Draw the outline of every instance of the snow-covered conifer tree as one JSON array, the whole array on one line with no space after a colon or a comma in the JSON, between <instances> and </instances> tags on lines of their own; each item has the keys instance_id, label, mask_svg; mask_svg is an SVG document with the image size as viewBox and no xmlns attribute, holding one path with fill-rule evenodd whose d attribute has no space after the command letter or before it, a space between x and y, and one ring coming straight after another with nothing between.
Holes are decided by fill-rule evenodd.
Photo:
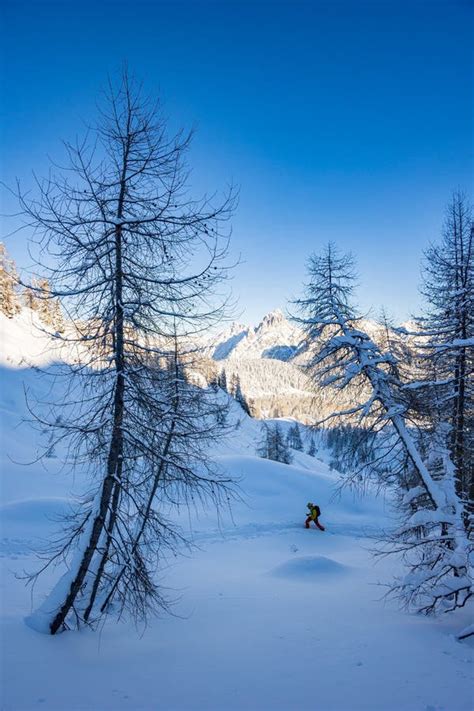
<instances>
[{"instance_id":1,"label":"snow-covered conifer tree","mask_svg":"<svg viewBox=\"0 0 474 711\"><path fill-rule=\"evenodd\" d=\"M464 520L467 531L474 537L474 232L471 208L465 196L456 192L448 206L442 240L431 245L424 255L422 292L426 304L423 316L418 320L418 329L415 335L421 371L419 382L408 386L425 398L425 409L435 418L446 426L447 439L446 444L455 472L456 493L464 506Z\"/></svg>"},{"instance_id":2,"label":"snow-covered conifer tree","mask_svg":"<svg viewBox=\"0 0 474 711\"><path fill-rule=\"evenodd\" d=\"M226 373L224 368L223 367L219 374L218 379L219 387L223 390L227 392L227 380Z\"/></svg>"},{"instance_id":3,"label":"snow-covered conifer tree","mask_svg":"<svg viewBox=\"0 0 474 711\"><path fill-rule=\"evenodd\" d=\"M317 453L317 450L314 437L311 437L310 444L308 448L308 455L312 457L315 457Z\"/></svg>"},{"instance_id":4,"label":"snow-covered conifer tree","mask_svg":"<svg viewBox=\"0 0 474 711\"><path fill-rule=\"evenodd\" d=\"M293 457L289 448L281 425L278 422L274 424L273 429L275 460L279 462L287 464L291 464Z\"/></svg>"},{"instance_id":5,"label":"snow-covered conifer tree","mask_svg":"<svg viewBox=\"0 0 474 711\"><path fill-rule=\"evenodd\" d=\"M391 458L405 465L398 468L392 481L398 492L403 492L400 502L403 519L400 528L391 535L392 548L402 553L410 573L393 587L409 604L426 613L462 607L472 595L472 578L469 560L469 547L462 520L463 508L455 489L453 470L442 441L442 432L436 431L429 442L431 458L425 456L415 429L410 426L410 417L404 384L399 381L397 363L393 355L382 351L358 325L359 319L353 305L354 263L351 255L340 255L331 243L320 256L314 254L308 262L309 279L305 297L297 302L302 314L297 320L306 330L306 346L310 355L308 370L318 387L331 387L341 393L349 387L360 397L350 406L338 409L327 418L346 417L357 418L361 425L387 434Z\"/></svg>"},{"instance_id":6,"label":"snow-covered conifer tree","mask_svg":"<svg viewBox=\"0 0 474 711\"><path fill-rule=\"evenodd\" d=\"M34 278L29 285L25 287L23 294L23 302L27 307L36 312L40 320L44 325L49 327L60 333L64 331L65 325L59 299L52 296L50 286L48 280L43 278Z\"/></svg>"},{"instance_id":7,"label":"snow-covered conifer tree","mask_svg":"<svg viewBox=\"0 0 474 711\"><path fill-rule=\"evenodd\" d=\"M238 374L235 372L233 372L230 378L228 390L229 394L233 396L234 398L240 381Z\"/></svg>"},{"instance_id":8,"label":"snow-covered conifer tree","mask_svg":"<svg viewBox=\"0 0 474 711\"><path fill-rule=\"evenodd\" d=\"M249 415L251 414L248 404L242 390L240 378L237 374L235 384L235 389L233 395L235 399L240 405L245 412Z\"/></svg>"},{"instance_id":9,"label":"snow-covered conifer tree","mask_svg":"<svg viewBox=\"0 0 474 711\"><path fill-rule=\"evenodd\" d=\"M287 439L289 447L296 450L301 451L303 450L303 444L302 440L299 426L296 421L289 430Z\"/></svg>"},{"instance_id":10,"label":"snow-covered conifer tree","mask_svg":"<svg viewBox=\"0 0 474 711\"><path fill-rule=\"evenodd\" d=\"M263 422L261 428L261 436L260 440L257 445L257 453L260 457L268 459L273 459L273 444L271 431L270 427L268 423Z\"/></svg>"},{"instance_id":11,"label":"snow-covered conifer tree","mask_svg":"<svg viewBox=\"0 0 474 711\"><path fill-rule=\"evenodd\" d=\"M9 258L4 244L0 242L0 311L5 314L8 318L12 318L21 311L21 305L18 296L18 276L14 261Z\"/></svg>"},{"instance_id":12,"label":"snow-covered conifer tree","mask_svg":"<svg viewBox=\"0 0 474 711\"><path fill-rule=\"evenodd\" d=\"M263 423L262 430L262 436L257 449L258 454L262 457L286 464L291 464L292 460L292 456L282 429L280 423Z\"/></svg>"}]
</instances>

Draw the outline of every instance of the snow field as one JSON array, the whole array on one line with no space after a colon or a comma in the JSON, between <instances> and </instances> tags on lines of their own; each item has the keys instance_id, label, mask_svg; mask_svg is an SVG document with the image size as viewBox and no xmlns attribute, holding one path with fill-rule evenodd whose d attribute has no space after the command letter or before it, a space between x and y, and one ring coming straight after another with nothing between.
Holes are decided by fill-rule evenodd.
<instances>
[{"instance_id":1,"label":"snow field","mask_svg":"<svg viewBox=\"0 0 474 711\"><path fill-rule=\"evenodd\" d=\"M1 372L0 406L2 419L0 536L0 708L4 711L250 711L461 711L473 709L472 641L458 642L453 635L470 622L469 610L436 621L407 614L383 599L385 584L401 569L393 557L374 563L371 534L390 523L390 508L380 497L355 498L349 491L334 499L338 476L326 466L327 453L319 450L317 459L296 452L292 467L255 457L255 449L260 436L260 424L246 416L235 403L231 408L242 424L213 453L224 469L238 481L241 497L229 511L181 511L175 519L195 542L194 550L168 562L158 574L173 603L172 614L151 620L145 629L136 630L130 622L110 620L99 632L65 633L54 638L36 633L23 621L51 589L62 571L53 569L40 578L33 592L17 577L38 567L33 551L44 546L57 527L57 518L67 510L73 494L81 491L84 481L71 479L62 468L61 451L40 463L24 466L19 463L34 459L42 434L18 422L25 413L23 384L42 392L46 386L36 372L5 367ZM306 502L312 500L320 505L326 532L304 528Z\"/></svg>"},{"instance_id":2,"label":"snow field","mask_svg":"<svg viewBox=\"0 0 474 711\"><path fill-rule=\"evenodd\" d=\"M10 574L34 565L29 550L2 559L2 662L4 711L54 710L131 711L240 711L295 710L309 708L330 711L467 711L471 705L471 666L468 646L453 639L460 619L436 621L410 616L381 601L384 590L377 584L393 575L393 560L384 560L376 567L367 549L371 543L365 536L365 523L377 524L383 514L383 501L365 500L350 507L351 496L334 504L326 503L334 477L247 456L232 455L221 459L230 473L240 477L248 501L234 506L233 523L223 514L220 529L211 513L190 519L196 550L190 555L170 561L160 578L174 600L173 615L150 621L149 627L137 631L128 623L111 621L99 632L66 633L52 639L27 628L22 618L31 611L30 592ZM54 515L64 509L64 499L47 499L6 505L1 512L6 533L21 533L33 545L51 531ZM319 494L327 533L303 528L305 499L303 493ZM55 580L51 574L39 581L34 594L36 605ZM183 527L189 517L183 513Z\"/></svg>"}]
</instances>

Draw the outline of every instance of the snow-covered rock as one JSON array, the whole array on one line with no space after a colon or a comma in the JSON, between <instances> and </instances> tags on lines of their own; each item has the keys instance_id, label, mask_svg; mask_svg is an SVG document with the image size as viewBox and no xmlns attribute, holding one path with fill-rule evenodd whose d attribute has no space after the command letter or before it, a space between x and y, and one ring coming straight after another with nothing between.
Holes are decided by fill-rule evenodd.
<instances>
[{"instance_id":1,"label":"snow-covered rock","mask_svg":"<svg viewBox=\"0 0 474 711\"><path fill-rule=\"evenodd\" d=\"M272 359L283 361L289 361L294 355L303 336L302 331L288 320L280 309L276 309L265 316L255 328L236 323L224 331L213 336L205 346L207 354L215 360L239 360Z\"/></svg>"}]
</instances>

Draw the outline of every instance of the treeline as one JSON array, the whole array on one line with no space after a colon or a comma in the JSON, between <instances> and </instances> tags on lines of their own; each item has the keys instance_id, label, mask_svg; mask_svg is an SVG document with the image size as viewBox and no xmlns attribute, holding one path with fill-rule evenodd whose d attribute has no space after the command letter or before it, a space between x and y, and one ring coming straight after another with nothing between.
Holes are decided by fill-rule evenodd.
<instances>
[{"instance_id":1,"label":"treeline","mask_svg":"<svg viewBox=\"0 0 474 711\"><path fill-rule=\"evenodd\" d=\"M293 423L285 434L283 424L278 422L263 422L261 438L257 447L257 454L262 457L285 464L291 464L293 460L293 455L294 451L301 452L306 452L310 456L315 457L317 453L315 437L315 433L311 432L311 434L303 439L301 431L301 427L297 421Z\"/></svg>"},{"instance_id":2,"label":"treeline","mask_svg":"<svg viewBox=\"0 0 474 711\"><path fill-rule=\"evenodd\" d=\"M308 424L312 419L313 403L315 396L307 377L297 366L281 361L269 359L259 359L219 361L203 358L195 366L204 376L208 384L217 383L233 397L238 383L241 399L245 400L245 405L252 417L263 419L283 417L291 417Z\"/></svg>"}]
</instances>

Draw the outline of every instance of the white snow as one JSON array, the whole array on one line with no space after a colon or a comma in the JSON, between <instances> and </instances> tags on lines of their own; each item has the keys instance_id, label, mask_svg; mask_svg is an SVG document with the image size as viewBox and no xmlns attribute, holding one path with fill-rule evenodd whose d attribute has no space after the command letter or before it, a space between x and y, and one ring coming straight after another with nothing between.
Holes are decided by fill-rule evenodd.
<instances>
[{"instance_id":1,"label":"white snow","mask_svg":"<svg viewBox=\"0 0 474 711\"><path fill-rule=\"evenodd\" d=\"M230 328L213 336L211 342L205 344L207 354L216 360L237 360L274 359L284 361L290 360L294 355L303 336L302 331L288 320L280 310L276 309L265 316L255 328L234 323Z\"/></svg>"},{"instance_id":2,"label":"white snow","mask_svg":"<svg viewBox=\"0 0 474 711\"><path fill-rule=\"evenodd\" d=\"M27 367L31 365L41 366L52 362L51 348L53 340L46 332L36 313L27 308L23 309L15 318L9 319L0 311L0 365L5 365L9 367Z\"/></svg>"},{"instance_id":3,"label":"white snow","mask_svg":"<svg viewBox=\"0 0 474 711\"><path fill-rule=\"evenodd\" d=\"M79 345L73 346L62 341L60 337L56 338L40 320L37 313L28 308L24 307L16 317L11 319L0 311L0 366L11 368L43 367L55 362L65 361L70 363L79 361L81 348Z\"/></svg>"},{"instance_id":4,"label":"white snow","mask_svg":"<svg viewBox=\"0 0 474 711\"><path fill-rule=\"evenodd\" d=\"M79 475L75 481L61 467L61 451L42 464L22 465L17 462L33 459L41 435L27 425L17 426L25 410L22 384L42 388L36 372L5 367L1 370L2 390L0 397L3 436L1 462L0 599L1 711L123 711L297 711L310 708L322 711L467 711L472 708L472 637L460 642L455 635L473 621L470 608L437 620L410 615L383 599L385 583L404 571L394 558L381 558L376 566L371 554L372 536L380 527L392 525L388 505L379 497L355 498L349 491L334 499L338 476L328 468L324 451L315 459L296 451L292 467L255 457L261 426L233 404L242 424L214 453L224 468L238 480L243 500L234 505L232 515L223 510L219 518L211 510L179 514L179 523L188 530L197 548L190 554L170 560L158 576L175 602L172 615L151 620L145 629L136 630L129 622L111 620L98 632L65 633L55 637L40 634L25 625L26 618L60 578L62 567L41 576L33 592L16 576L38 565L32 550L44 544L57 528L56 518L67 510L73 493L83 489ZM18 365L18 355L30 348L29 324L8 322L20 344L16 352L8 350L4 363ZM307 502L312 500L320 504L325 532L304 528Z\"/></svg>"},{"instance_id":5,"label":"white snow","mask_svg":"<svg viewBox=\"0 0 474 711\"><path fill-rule=\"evenodd\" d=\"M328 583L328 578L345 573L349 571L348 567L343 565L332 559L324 556L307 556L303 557L295 557L277 566L271 573L276 577L299 581L306 581L316 585L322 585L326 586Z\"/></svg>"}]
</instances>

